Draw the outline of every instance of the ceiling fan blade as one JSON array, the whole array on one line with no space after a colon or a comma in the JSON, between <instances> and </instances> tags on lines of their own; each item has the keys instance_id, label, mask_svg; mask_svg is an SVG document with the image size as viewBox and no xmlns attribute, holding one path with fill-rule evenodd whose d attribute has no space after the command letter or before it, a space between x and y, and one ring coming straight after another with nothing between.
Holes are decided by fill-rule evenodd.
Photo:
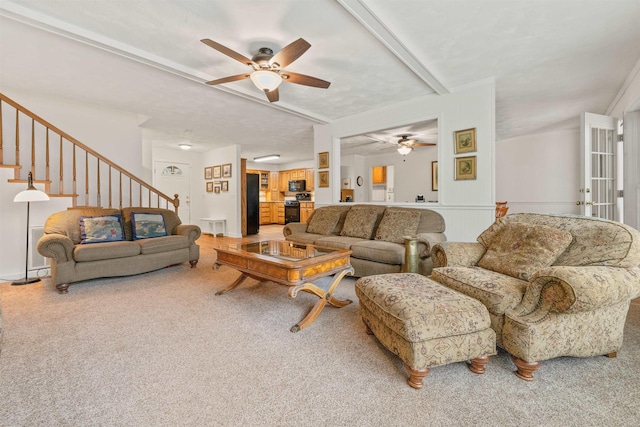
<instances>
[{"instance_id":1,"label":"ceiling fan blade","mask_svg":"<svg viewBox=\"0 0 640 427\"><path fill-rule=\"evenodd\" d=\"M265 91L265 93L267 97L270 102L277 102L279 99L279 93L278 88L277 88L270 91Z\"/></svg>"},{"instance_id":2,"label":"ceiling fan blade","mask_svg":"<svg viewBox=\"0 0 640 427\"><path fill-rule=\"evenodd\" d=\"M276 64L280 68L284 68L290 64L297 59L308 50L311 46L308 42L301 38L293 42L286 46L282 49L269 60L269 64L272 65Z\"/></svg>"},{"instance_id":3,"label":"ceiling fan blade","mask_svg":"<svg viewBox=\"0 0 640 427\"><path fill-rule=\"evenodd\" d=\"M252 60L220 44L209 39L202 39L201 42L222 53L246 65L252 66L255 68L259 68L258 64L257 64Z\"/></svg>"},{"instance_id":4,"label":"ceiling fan blade","mask_svg":"<svg viewBox=\"0 0 640 427\"><path fill-rule=\"evenodd\" d=\"M314 87L321 88L328 88L331 83L320 79L302 74L287 71L280 73L284 81L292 83Z\"/></svg>"},{"instance_id":5,"label":"ceiling fan blade","mask_svg":"<svg viewBox=\"0 0 640 427\"><path fill-rule=\"evenodd\" d=\"M250 77L250 74L244 73L245 74L241 74L218 79L207 82L206 83L206 84L211 85L216 85L245 79Z\"/></svg>"},{"instance_id":6,"label":"ceiling fan blade","mask_svg":"<svg viewBox=\"0 0 640 427\"><path fill-rule=\"evenodd\" d=\"M416 146L435 146L438 144L434 143L423 143L415 142L411 145Z\"/></svg>"}]
</instances>

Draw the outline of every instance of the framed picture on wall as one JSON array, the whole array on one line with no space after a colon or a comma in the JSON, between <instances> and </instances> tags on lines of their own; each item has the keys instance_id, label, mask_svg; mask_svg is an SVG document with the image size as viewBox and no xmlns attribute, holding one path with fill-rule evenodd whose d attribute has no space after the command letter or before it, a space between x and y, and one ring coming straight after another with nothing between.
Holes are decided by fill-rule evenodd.
<instances>
[{"instance_id":1,"label":"framed picture on wall","mask_svg":"<svg viewBox=\"0 0 640 427\"><path fill-rule=\"evenodd\" d=\"M206 182L206 192L213 192L213 182Z\"/></svg>"},{"instance_id":2,"label":"framed picture on wall","mask_svg":"<svg viewBox=\"0 0 640 427\"><path fill-rule=\"evenodd\" d=\"M221 191L223 192L227 192L229 187L228 186L228 181L224 180L226 181L221 181Z\"/></svg>"},{"instance_id":3,"label":"framed picture on wall","mask_svg":"<svg viewBox=\"0 0 640 427\"><path fill-rule=\"evenodd\" d=\"M329 171L320 171L322 172L318 172L319 187L329 187Z\"/></svg>"},{"instance_id":4,"label":"framed picture on wall","mask_svg":"<svg viewBox=\"0 0 640 427\"><path fill-rule=\"evenodd\" d=\"M436 161L432 161L431 166L431 173L432 183L431 187L432 191L438 191L438 162Z\"/></svg>"},{"instance_id":5,"label":"framed picture on wall","mask_svg":"<svg viewBox=\"0 0 640 427\"><path fill-rule=\"evenodd\" d=\"M212 178L212 167L205 167L204 170L204 179L207 180L211 180Z\"/></svg>"},{"instance_id":6,"label":"framed picture on wall","mask_svg":"<svg viewBox=\"0 0 640 427\"><path fill-rule=\"evenodd\" d=\"M231 163L227 163L229 164L223 164L222 167L222 177L225 178L231 178L231 173L232 167Z\"/></svg>"},{"instance_id":7,"label":"framed picture on wall","mask_svg":"<svg viewBox=\"0 0 640 427\"><path fill-rule=\"evenodd\" d=\"M324 169L329 168L329 153L327 152L321 152L319 153L318 154L318 169Z\"/></svg>"},{"instance_id":8,"label":"framed picture on wall","mask_svg":"<svg viewBox=\"0 0 640 427\"><path fill-rule=\"evenodd\" d=\"M477 151L476 144L476 128L472 128L454 132L455 136L455 154L459 154Z\"/></svg>"},{"instance_id":9,"label":"framed picture on wall","mask_svg":"<svg viewBox=\"0 0 640 427\"><path fill-rule=\"evenodd\" d=\"M213 166L213 170L212 173L213 179L217 179L221 178L221 166L219 165L215 166Z\"/></svg>"},{"instance_id":10,"label":"framed picture on wall","mask_svg":"<svg viewBox=\"0 0 640 427\"><path fill-rule=\"evenodd\" d=\"M454 159L455 163L455 180L475 180L477 168L476 163L476 156L470 156L468 157L458 157Z\"/></svg>"},{"instance_id":11,"label":"framed picture on wall","mask_svg":"<svg viewBox=\"0 0 640 427\"><path fill-rule=\"evenodd\" d=\"M221 191L221 182L219 181L213 183L213 190L214 194L219 194Z\"/></svg>"}]
</instances>

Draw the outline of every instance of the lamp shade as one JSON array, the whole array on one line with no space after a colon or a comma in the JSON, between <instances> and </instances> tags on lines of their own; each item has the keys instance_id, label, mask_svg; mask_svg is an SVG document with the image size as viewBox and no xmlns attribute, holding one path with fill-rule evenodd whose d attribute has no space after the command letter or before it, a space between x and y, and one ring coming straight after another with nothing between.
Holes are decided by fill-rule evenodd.
<instances>
[{"instance_id":1,"label":"lamp shade","mask_svg":"<svg viewBox=\"0 0 640 427\"><path fill-rule=\"evenodd\" d=\"M253 82L260 90L267 91L271 91L275 89L280 85L282 81L282 77L277 73L273 71L265 70L258 70L251 73L250 77Z\"/></svg>"},{"instance_id":2,"label":"lamp shade","mask_svg":"<svg viewBox=\"0 0 640 427\"><path fill-rule=\"evenodd\" d=\"M27 202L46 201L50 200L49 196L45 193L37 189L33 185L32 178L32 174L33 173L29 172L28 177L28 188L22 191L15 196L13 202Z\"/></svg>"},{"instance_id":3,"label":"lamp shade","mask_svg":"<svg viewBox=\"0 0 640 427\"><path fill-rule=\"evenodd\" d=\"M409 154L412 150L412 148L408 146L402 145L396 150L402 155L406 155Z\"/></svg>"}]
</instances>

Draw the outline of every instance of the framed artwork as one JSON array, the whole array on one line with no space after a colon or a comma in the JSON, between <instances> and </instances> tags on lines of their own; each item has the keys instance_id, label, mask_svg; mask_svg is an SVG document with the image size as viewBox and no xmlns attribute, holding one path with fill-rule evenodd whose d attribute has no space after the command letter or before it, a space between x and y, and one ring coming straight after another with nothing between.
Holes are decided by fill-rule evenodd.
<instances>
[{"instance_id":1,"label":"framed artwork","mask_svg":"<svg viewBox=\"0 0 640 427\"><path fill-rule=\"evenodd\" d=\"M230 163L226 164L223 164L222 167L222 177L225 178L231 178L232 174L231 172L232 170L232 164Z\"/></svg>"},{"instance_id":2,"label":"framed artwork","mask_svg":"<svg viewBox=\"0 0 640 427\"><path fill-rule=\"evenodd\" d=\"M224 180L226 181L221 181L221 191L223 192L227 192L228 190L228 181Z\"/></svg>"},{"instance_id":3,"label":"framed artwork","mask_svg":"<svg viewBox=\"0 0 640 427\"><path fill-rule=\"evenodd\" d=\"M329 187L329 172L327 171L318 172L319 187Z\"/></svg>"},{"instance_id":4,"label":"framed artwork","mask_svg":"<svg viewBox=\"0 0 640 427\"><path fill-rule=\"evenodd\" d=\"M206 192L213 192L213 182L206 182Z\"/></svg>"},{"instance_id":5,"label":"framed artwork","mask_svg":"<svg viewBox=\"0 0 640 427\"><path fill-rule=\"evenodd\" d=\"M212 178L212 167L205 167L204 172L204 179L207 180L211 180Z\"/></svg>"},{"instance_id":6,"label":"framed artwork","mask_svg":"<svg viewBox=\"0 0 640 427\"><path fill-rule=\"evenodd\" d=\"M436 161L432 161L431 164L431 171L432 183L431 187L432 191L438 191L438 162Z\"/></svg>"},{"instance_id":7,"label":"framed artwork","mask_svg":"<svg viewBox=\"0 0 640 427\"><path fill-rule=\"evenodd\" d=\"M212 171L212 175L213 179L217 179L221 178L221 166L219 165L215 166L213 166Z\"/></svg>"},{"instance_id":8,"label":"framed artwork","mask_svg":"<svg viewBox=\"0 0 640 427\"><path fill-rule=\"evenodd\" d=\"M329 168L329 153L327 152L322 152L318 153L318 168L320 169L324 169Z\"/></svg>"},{"instance_id":9,"label":"framed artwork","mask_svg":"<svg viewBox=\"0 0 640 427\"><path fill-rule=\"evenodd\" d=\"M472 128L453 132L455 135L455 154L458 154L472 152L477 152L476 143L476 128Z\"/></svg>"},{"instance_id":10,"label":"framed artwork","mask_svg":"<svg viewBox=\"0 0 640 427\"><path fill-rule=\"evenodd\" d=\"M214 194L219 194L221 191L221 182L219 181L213 183L213 190Z\"/></svg>"},{"instance_id":11,"label":"framed artwork","mask_svg":"<svg viewBox=\"0 0 640 427\"><path fill-rule=\"evenodd\" d=\"M476 166L476 156L470 156L468 157L460 157L454 158L455 164L455 180L475 180L477 167Z\"/></svg>"}]
</instances>

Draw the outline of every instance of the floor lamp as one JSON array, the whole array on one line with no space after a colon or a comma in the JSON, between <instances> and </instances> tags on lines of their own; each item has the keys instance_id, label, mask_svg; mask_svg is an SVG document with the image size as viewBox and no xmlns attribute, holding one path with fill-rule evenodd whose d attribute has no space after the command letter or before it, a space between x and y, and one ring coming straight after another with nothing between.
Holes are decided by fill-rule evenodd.
<instances>
[{"instance_id":1,"label":"floor lamp","mask_svg":"<svg viewBox=\"0 0 640 427\"><path fill-rule=\"evenodd\" d=\"M27 202L27 215L26 238L25 274L24 279L12 282L12 285L23 285L33 283L40 281L39 277L29 279L28 274L29 241L29 224L30 202L43 201L50 200L47 194L37 189L33 185L32 173L29 171L28 178L28 187L26 190L22 191L15 196L14 202Z\"/></svg>"}]
</instances>

